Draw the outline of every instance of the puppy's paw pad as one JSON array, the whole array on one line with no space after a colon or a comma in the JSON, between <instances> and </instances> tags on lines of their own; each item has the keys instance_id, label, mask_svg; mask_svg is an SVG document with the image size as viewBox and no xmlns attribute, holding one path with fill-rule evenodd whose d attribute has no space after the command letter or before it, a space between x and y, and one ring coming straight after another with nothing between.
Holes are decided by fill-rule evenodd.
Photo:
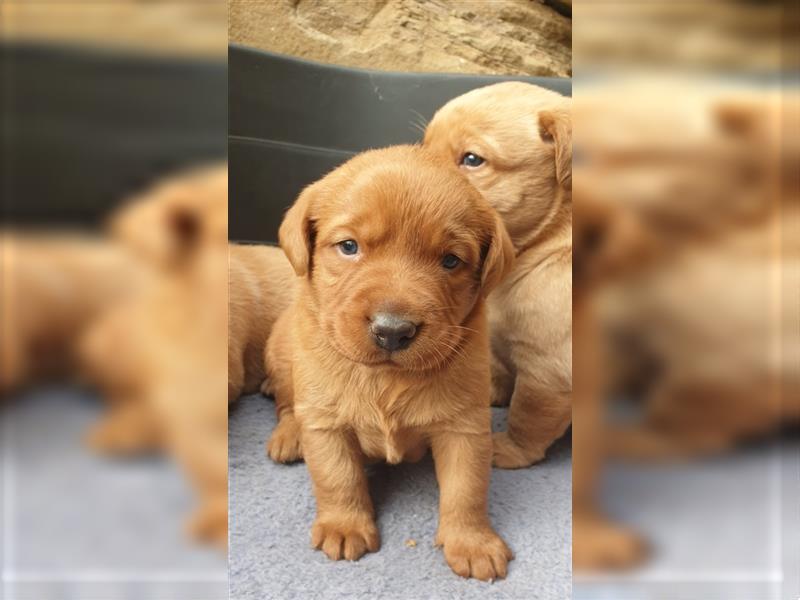
<instances>
[{"instance_id":1,"label":"puppy's paw pad","mask_svg":"<svg viewBox=\"0 0 800 600\"><path fill-rule=\"evenodd\" d=\"M340 523L325 521L316 521L312 528L312 546L323 551L332 560L339 560L344 559L353 561L358 559L367 552L376 552L380 546L380 541L377 529L372 519L363 519L354 522Z\"/></svg>"},{"instance_id":2,"label":"puppy's paw pad","mask_svg":"<svg viewBox=\"0 0 800 600\"><path fill-rule=\"evenodd\" d=\"M490 530L450 533L442 544L444 548L445 560L453 571L460 576L466 578L474 578L485 581L505 578L507 574L508 562L513 559L513 554L506 544L497 534ZM442 540L442 536L438 536L436 540Z\"/></svg>"},{"instance_id":3,"label":"puppy's paw pad","mask_svg":"<svg viewBox=\"0 0 800 600\"><path fill-rule=\"evenodd\" d=\"M493 433L493 465L498 468L511 469L522 468L530 466L540 461L544 458L544 452L536 450L527 450L522 448L512 441L506 432Z\"/></svg>"},{"instance_id":4,"label":"puppy's paw pad","mask_svg":"<svg viewBox=\"0 0 800 600\"><path fill-rule=\"evenodd\" d=\"M279 463L286 463L298 461L303 459L300 435L300 429L296 419L287 417L282 419L274 429L267 443L267 453L272 460Z\"/></svg>"}]
</instances>

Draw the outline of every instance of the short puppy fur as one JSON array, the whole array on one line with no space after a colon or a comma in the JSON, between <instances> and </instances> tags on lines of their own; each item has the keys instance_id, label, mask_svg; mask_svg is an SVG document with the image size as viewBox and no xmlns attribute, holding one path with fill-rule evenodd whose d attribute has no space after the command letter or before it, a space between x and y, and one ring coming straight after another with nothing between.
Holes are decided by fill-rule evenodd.
<instances>
[{"instance_id":1,"label":"short puppy fur","mask_svg":"<svg viewBox=\"0 0 800 600\"><path fill-rule=\"evenodd\" d=\"M332 559L354 560L380 546L364 465L369 460L385 460L390 463L419 460L431 447L440 489L440 516L436 542L443 547L446 561L458 575L486 580L505 576L512 553L490 524L486 508L491 459L489 348L484 299L510 269L514 250L500 219L480 194L452 167L436 166L430 154L420 147L403 146L363 153L306 189L287 214L280 230L280 242L301 282L295 302L279 318L267 345L267 374L277 402L280 422L273 436L299 426L304 457L310 471L317 503L317 516L312 528L312 544Z\"/></svg>"},{"instance_id":2,"label":"short puppy fur","mask_svg":"<svg viewBox=\"0 0 800 600\"><path fill-rule=\"evenodd\" d=\"M98 316L128 296L141 280L141 269L124 248L109 240L72 233L18 232L0 231L0 396L14 392L31 383L45 379L86 374L81 369L76 341Z\"/></svg>"},{"instance_id":3,"label":"short puppy fur","mask_svg":"<svg viewBox=\"0 0 800 600\"><path fill-rule=\"evenodd\" d=\"M229 317L228 340L228 401L233 403L241 394L257 392L265 380L264 351L267 338L279 315L290 303L295 293L295 277L291 266L280 248L261 245L243 245L231 244L229 250Z\"/></svg>"},{"instance_id":4,"label":"short puppy fur","mask_svg":"<svg viewBox=\"0 0 800 600\"><path fill-rule=\"evenodd\" d=\"M437 112L426 130L424 145L450 164L457 165L501 215L513 242L517 258L514 269L488 300L492 351L492 404L510 404L508 431L494 434L494 465L504 468L526 467L542 459L548 447L565 432L572 419L572 287L571 100L551 91L520 82L506 82L471 91L449 102Z\"/></svg>"}]
</instances>

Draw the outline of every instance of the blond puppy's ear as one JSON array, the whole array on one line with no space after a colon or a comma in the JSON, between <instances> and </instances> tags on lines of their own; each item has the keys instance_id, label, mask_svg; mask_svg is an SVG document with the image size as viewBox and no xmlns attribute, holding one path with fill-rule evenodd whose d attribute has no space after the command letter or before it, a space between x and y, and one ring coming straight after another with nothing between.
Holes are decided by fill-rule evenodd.
<instances>
[{"instance_id":1,"label":"blond puppy's ear","mask_svg":"<svg viewBox=\"0 0 800 600\"><path fill-rule=\"evenodd\" d=\"M753 102L741 101L722 101L712 108L714 122L719 130L723 133L744 138L754 138L759 124L765 122L767 117L766 106L760 106Z\"/></svg>"},{"instance_id":2,"label":"blond puppy's ear","mask_svg":"<svg viewBox=\"0 0 800 600\"><path fill-rule=\"evenodd\" d=\"M170 266L179 263L194 253L202 238L203 221L198 207L186 201L179 201L163 192L156 192L152 195L135 200L116 213L109 222L109 230L114 237L125 244L141 257L160 266Z\"/></svg>"},{"instance_id":3,"label":"blond puppy's ear","mask_svg":"<svg viewBox=\"0 0 800 600\"><path fill-rule=\"evenodd\" d=\"M298 277L304 276L311 271L315 238L314 223L311 214L315 203L314 199L318 193L320 184L316 183L304 189L296 201L287 212L279 229L279 243Z\"/></svg>"},{"instance_id":4,"label":"blond puppy's ear","mask_svg":"<svg viewBox=\"0 0 800 600\"><path fill-rule=\"evenodd\" d=\"M509 235L499 216L492 210L494 225L489 244L484 254L481 276L481 286L484 297L488 295L512 269L515 256L515 251Z\"/></svg>"},{"instance_id":5,"label":"blond puppy's ear","mask_svg":"<svg viewBox=\"0 0 800 600\"><path fill-rule=\"evenodd\" d=\"M542 141L554 144L555 156L556 178L561 187L566 190L571 190L572 158L572 137L571 116L569 108L565 106L557 108L539 111L539 130Z\"/></svg>"}]
</instances>

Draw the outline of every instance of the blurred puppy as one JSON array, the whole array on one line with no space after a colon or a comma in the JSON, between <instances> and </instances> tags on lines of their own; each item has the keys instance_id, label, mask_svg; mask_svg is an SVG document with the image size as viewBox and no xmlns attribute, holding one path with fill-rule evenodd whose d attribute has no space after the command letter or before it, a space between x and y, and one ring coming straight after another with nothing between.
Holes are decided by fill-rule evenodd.
<instances>
[{"instance_id":1,"label":"blurred puppy","mask_svg":"<svg viewBox=\"0 0 800 600\"><path fill-rule=\"evenodd\" d=\"M76 367L76 341L89 323L110 306L124 298L137 286L142 274L137 262L118 244L97 238L73 234L48 234L0 233L0 394L7 393L38 378L73 375Z\"/></svg>"},{"instance_id":2,"label":"blurred puppy","mask_svg":"<svg viewBox=\"0 0 800 600\"><path fill-rule=\"evenodd\" d=\"M264 352L267 338L278 316L290 303L295 293L296 281L292 268L280 248L265 246L230 245L229 283L228 379L228 399L230 403L244 393L257 392L265 379Z\"/></svg>"},{"instance_id":3,"label":"blurred puppy","mask_svg":"<svg viewBox=\"0 0 800 600\"><path fill-rule=\"evenodd\" d=\"M571 419L572 369L572 326L571 129L571 100L550 91L519 82L507 82L474 90L449 102L437 112L425 132L425 145L446 161L460 166L469 179L499 212L512 239L517 258L513 273L493 292L488 304L492 346L492 404L503 405L510 401L508 432L494 434L494 465L505 468L526 467L542 459L548 447L567 430Z\"/></svg>"},{"instance_id":4,"label":"blurred puppy","mask_svg":"<svg viewBox=\"0 0 800 600\"><path fill-rule=\"evenodd\" d=\"M740 441L777 433L782 426L800 423L800 375L797 368L800 345L798 338L797 292L800 288L800 253L790 249L781 256L776 254L777 223L767 222L762 226L729 233L712 245L690 251L684 248L681 254L601 299L605 303L603 315L615 332L640 333L645 351L656 358L660 368L646 385L642 419L636 425L618 426L610 437L614 455L638 459L683 459L727 451ZM731 294L718 293L722 284ZM610 305L615 300L621 303L619 310ZM691 303L685 296L690 289ZM627 308L624 317L618 311Z\"/></svg>"},{"instance_id":5,"label":"blurred puppy","mask_svg":"<svg viewBox=\"0 0 800 600\"><path fill-rule=\"evenodd\" d=\"M83 357L100 386L111 396L112 410L90 435L90 442L99 449L112 452L137 451L157 445L172 455L186 470L200 497L200 506L189 527L194 535L227 546L227 403L223 401L227 371L225 339L227 334L228 258L227 229L227 168L216 168L183 174L158 185L126 208L113 220L112 231L138 255L148 271L145 282L129 300L114 308L92 327L83 341Z\"/></svg>"},{"instance_id":6,"label":"blurred puppy","mask_svg":"<svg viewBox=\"0 0 800 600\"><path fill-rule=\"evenodd\" d=\"M576 168L574 258L575 396L573 432L573 561L576 569L630 566L643 556L643 545L633 533L609 522L596 506L595 493L605 457L611 454L650 459L681 458L725 450L742 438L772 432L783 423L800 421L796 298L800 286L798 245L781 236L782 224L798 224L796 195L784 197L781 167L798 161L776 156L784 126L769 107L774 99L718 99L689 88L676 95L676 101L663 104L664 90L650 98L635 89L582 103L578 113L583 158ZM605 407L609 397L621 392L643 399L643 418L637 424L608 428ZM621 107L620 96L635 99Z\"/></svg>"},{"instance_id":7,"label":"blurred puppy","mask_svg":"<svg viewBox=\"0 0 800 600\"><path fill-rule=\"evenodd\" d=\"M477 191L452 167L435 167L432 155L418 147L402 146L361 154L305 190L288 212L280 229L280 242L301 282L297 299L278 320L267 347L268 375L277 400L281 426L295 417L301 429L303 453L313 481L318 508L311 541L330 558L354 560L380 546L363 461L383 458L390 463L420 459L431 446L440 488L440 519L437 537L450 567L459 575L487 580L505 576L511 552L489 523L487 508L491 455L489 347L483 300L510 269L514 250L499 218Z\"/></svg>"},{"instance_id":8,"label":"blurred puppy","mask_svg":"<svg viewBox=\"0 0 800 600\"><path fill-rule=\"evenodd\" d=\"M644 397L643 417L638 425L617 428L609 437L613 454L642 459L677 459L725 451L740 440L774 432L782 425L800 420L800 380L795 367L798 355L796 302L786 301L800 286L797 267L800 252L781 235L781 224L797 223L796 196L786 196L798 157L796 141L785 139L784 99L771 92L747 95L713 92L680 95L689 103L665 108L659 103L634 102L640 111L600 105L581 122L581 131L589 131L600 120L629 136L625 143L612 144L601 132L587 150L598 159L584 161L580 179L597 194L604 195L636 217L653 241L647 268L607 289L595 301L597 315L610 339L617 387ZM654 123L658 136L642 136L629 121L636 118ZM652 119L652 106L660 107L659 119ZM631 356L648 356L646 363L631 360Z\"/></svg>"}]
</instances>

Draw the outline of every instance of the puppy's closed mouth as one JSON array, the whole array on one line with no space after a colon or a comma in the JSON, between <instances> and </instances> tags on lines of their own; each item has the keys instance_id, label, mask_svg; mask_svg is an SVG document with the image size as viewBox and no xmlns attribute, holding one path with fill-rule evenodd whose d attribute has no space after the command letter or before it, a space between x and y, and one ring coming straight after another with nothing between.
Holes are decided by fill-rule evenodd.
<instances>
[{"instance_id":1,"label":"puppy's closed mouth","mask_svg":"<svg viewBox=\"0 0 800 600\"><path fill-rule=\"evenodd\" d=\"M401 370L418 370L409 365L409 361L419 354L418 343L423 326L421 322L412 323L403 319L397 319L392 316L379 314L377 318L368 318L366 322L366 347L351 343L339 338L339 333L336 329L330 340L334 348L342 355L350 361L369 367L384 367ZM380 320L382 316L392 317ZM441 355L441 349L436 355Z\"/></svg>"},{"instance_id":2,"label":"puppy's closed mouth","mask_svg":"<svg viewBox=\"0 0 800 600\"><path fill-rule=\"evenodd\" d=\"M398 361L399 355L405 353L405 350L399 350L391 352L387 351L383 352L378 356L374 358L361 360L355 360L353 361L371 367L382 367L405 368L403 364Z\"/></svg>"}]
</instances>

